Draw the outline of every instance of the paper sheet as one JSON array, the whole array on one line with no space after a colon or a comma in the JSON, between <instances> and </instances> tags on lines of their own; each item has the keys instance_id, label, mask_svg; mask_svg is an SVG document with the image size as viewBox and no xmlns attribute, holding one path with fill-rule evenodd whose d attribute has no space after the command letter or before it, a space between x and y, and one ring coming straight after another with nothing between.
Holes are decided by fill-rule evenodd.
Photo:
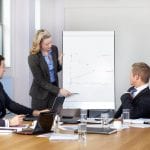
<instances>
[{"instance_id":1,"label":"paper sheet","mask_svg":"<svg viewBox=\"0 0 150 150\"><path fill-rule=\"evenodd\" d=\"M125 122L129 123L130 128L131 127L142 128L149 128L150 126L150 119L148 118L140 118L138 119L129 119Z\"/></svg>"},{"instance_id":2,"label":"paper sheet","mask_svg":"<svg viewBox=\"0 0 150 150\"><path fill-rule=\"evenodd\" d=\"M47 134L43 134L36 136L38 137L42 137L49 138L51 135L52 134L54 133L45 133Z\"/></svg>"},{"instance_id":3,"label":"paper sheet","mask_svg":"<svg viewBox=\"0 0 150 150\"><path fill-rule=\"evenodd\" d=\"M53 133L55 134L51 134L49 138L51 140L78 140L78 135L72 134L58 134L60 133L57 134Z\"/></svg>"},{"instance_id":4,"label":"paper sheet","mask_svg":"<svg viewBox=\"0 0 150 150\"><path fill-rule=\"evenodd\" d=\"M77 125L63 125L59 127L61 129L67 131L65 130L70 131L74 131L79 128L78 127Z\"/></svg>"},{"instance_id":5,"label":"paper sheet","mask_svg":"<svg viewBox=\"0 0 150 150\"><path fill-rule=\"evenodd\" d=\"M141 118L137 119L128 119L124 121L128 123L132 123L135 124L133 123L138 124L144 124L145 122L149 122L150 124L150 119L146 118Z\"/></svg>"},{"instance_id":6,"label":"paper sheet","mask_svg":"<svg viewBox=\"0 0 150 150\"><path fill-rule=\"evenodd\" d=\"M21 131L23 127L0 127L0 133L13 133L15 131Z\"/></svg>"},{"instance_id":7,"label":"paper sheet","mask_svg":"<svg viewBox=\"0 0 150 150\"><path fill-rule=\"evenodd\" d=\"M68 134L54 133L46 133L48 134L43 134L36 136L39 137L45 137L50 139L48 140L78 140L78 135L72 134Z\"/></svg>"}]
</instances>

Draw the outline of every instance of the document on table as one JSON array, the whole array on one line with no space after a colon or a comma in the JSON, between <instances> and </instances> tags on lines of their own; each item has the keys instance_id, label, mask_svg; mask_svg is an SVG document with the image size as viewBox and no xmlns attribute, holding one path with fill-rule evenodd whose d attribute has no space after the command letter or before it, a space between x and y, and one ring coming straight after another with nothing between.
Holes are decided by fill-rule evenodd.
<instances>
[{"instance_id":1,"label":"document on table","mask_svg":"<svg viewBox=\"0 0 150 150\"><path fill-rule=\"evenodd\" d=\"M57 133L59 134L55 133L53 134L51 134L49 138L49 140L60 140L58 141L63 140L78 140L78 135L72 134L63 134Z\"/></svg>"},{"instance_id":2,"label":"document on table","mask_svg":"<svg viewBox=\"0 0 150 150\"><path fill-rule=\"evenodd\" d=\"M146 118L140 118L138 119L130 119L130 125L131 127L144 128L149 128L150 126L150 119Z\"/></svg>"},{"instance_id":3,"label":"document on table","mask_svg":"<svg viewBox=\"0 0 150 150\"><path fill-rule=\"evenodd\" d=\"M15 130L17 129L6 127L0 127L0 135L5 135L10 134L17 131Z\"/></svg>"},{"instance_id":4,"label":"document on table","mask_svg":"<svg viewBox=\"0 0 150 150\"><path fill-rule=\"evenodd\" d=\"M78 125L63 125L59 127L60 129L70 131L76 131L74 130L78 129Z\"/></svg>"},{"instance_id":5,"label":"document on table","mask_svg":"<svg viewBox=\"0 0 150 150\"><path fill-rule=\"evenodd\" d=\"M57 141L64 140L78 140L78 135L74 134L68 134L54 133L46 133L48 134L43 134L36 136L39 137L45 137L50 139L48 140L59 140Z\"/></svg>"},{"instance_id":6,"label":"document on table","mask_svg":"<svg viewBox=\"0 0 150 150\"><path fill-rule=\"evenodd\" d=\"M140 124L150 124L150 119L148 118L141 118L137 119L129 119L128 122L132 123L135 124L133 123Z\"/></svg>"},{"instance_id":7,"label":"document on table","mask_svg":"<svg viewBox=\"0 0 150 150\"><path fill-rule=\"evenodd\" d=\"M51 135L52 134L54 133L44 133L46 134L41 134L35 137L40 137L49 138Z\"/></svg>"},{"instance_id":8,"label":"document on table","mask_svg":"<svg viewBox=\"0 0 150 150\"><path fill-rule=\"evenodd\" d=\"M23 127L26 127L24 126L20 126L18 127L0 127L0 134L5 134L6 136L7 132L9 134L13 133L17 131L21 131Z\"/></svg>"},{"instance_id":9,"label":"document on table","mask_svg":"<svg viewBox=\"0 0 150 150\"><path fill-rule=\"evenodd\" d=\"M0 135L6 135L10 134L14 132L16 132L16 130L14 129L10 129L6 128L8 129L4 128L1 128L0 131Z\"/></svg>"}]
</instances>

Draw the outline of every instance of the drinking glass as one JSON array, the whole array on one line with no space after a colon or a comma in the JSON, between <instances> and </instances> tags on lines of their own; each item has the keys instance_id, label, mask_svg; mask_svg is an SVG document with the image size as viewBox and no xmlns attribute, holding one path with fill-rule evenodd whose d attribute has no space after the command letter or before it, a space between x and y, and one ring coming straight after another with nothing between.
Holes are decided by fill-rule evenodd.
<instances>
[{"instance_id":1,"label":"drinking glass","mask_svg":"<svg viewBox=\"0 0 150 150\"><path fill-rule=\"evenodd\" d=\"M85 109L81 109L80 112L80 124L78 126L78 137L80 142L82 143L86 143L86 133L87 129L86 131L87 125L87 110Z\"/></svg>"},{"instance_id":2,"label":"drinking glass","mask_svg":"<svg viewBox=\"0 0 150 150\"><path fill-rule=\"evenodd\" d=\"M123 109L122 114L123 124L129 124L130 120L130 109Z\"/></svg>"},{"instance_id":3,"label":"drinking glass","mask_svg":"<svg viewBox=\"0 0 150 150\"><path fill-rule=\"evenodd\" d=\"M101 113L102 127L104 128L108 128L109 126L109 113Z\"/></svg>"},{"instance_id":4,"label":"drinking glass","mask_svg":"<svg viewBox=\"0 0 150 150\"><path fill-rule=\"evenodd\" d=\"M79 142L84 143L85 143L87 138L86 139L87 125L84 123L80 123L78 126L78 136Z\"/></svg>"},{"instance_id":5,"label":"drinking glass","mask_svg":"<svg viewBox=\"0 0 150 150\"><path fill-rule=\"evenodd\" d=\"M82 123L86 123L87 121L87 110L85 109L81 109L80 114L80 122Z\"/></svg>"},{"instance_id":6,"label":"drinking glass","mask_svg":"<svg viewBox=\"0 0 150 150\"><path fill-rule=\"evenodd\" d=\"M54 123L54 133L59 133L59 128L60 120L60 116L58 114L55 116Z\"/></svg>"}]
</instances>

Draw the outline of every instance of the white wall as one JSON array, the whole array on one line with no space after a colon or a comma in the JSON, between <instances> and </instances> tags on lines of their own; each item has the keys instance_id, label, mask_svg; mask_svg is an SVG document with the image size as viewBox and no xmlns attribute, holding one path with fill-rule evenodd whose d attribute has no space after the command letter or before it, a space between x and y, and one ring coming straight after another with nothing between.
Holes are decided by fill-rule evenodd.
<instances>
[{"instance_id":1,"label":"white wall","mask_svg":"<svg viewBox=\"0 0 150 150\"><path fill-rule=\"evenodd\" d=\"M11 22L12 28L11 26L12 33L11 40L12 38L11 61L11 68L7 68L7 70L6 74L12 77L13 81L13 96L12 98L16 101L27 106L30 106L31 101L30 103L29 90L30 86L29 81L29 70L27 58L29 54L29 50L31 43L31 36L34 31L33 24L34 26L34 11L33 13L34 7L34 0L30 1L30 0L23 1L25 0L13 0L11 4L12 9L10 10L12 11L11 18L12 16Z\"/></svg>"},{"instance_id":2,"label":"white wall","mask_svg":"<svg viewBox=\"0 0 150 150\"><path fill-rule=\"evenodd\" d=\"M52 30L51 32L55 35L55 42L57 38L62 38L60 34L56 34L56 32L62 32L61 28L59 28L60 24L63 25L65 30L113 30L115 31L115 85L116 92L115 90L117 106L118 107L120 103L120 95L125 91L126 91L129 86L129 73L131 64L135 62L143 61L150 64L150 55L149 51L150 47L150 29L149 31L150 25L150 0L112 0L81 0L64 0L64 4L58 6L58 3L63 3L57 0L54 4L54 0L49 1L47 0L42 0L43 5L42 10L43 12L41 16L44 19L40 21L44 28L45 27ZM64 8L64 17L61 13L61 21L63 22L56 21L58 15L59 9L56 14L56 7L50 8L55 5L62 9L61 10L62 13ZM55 23L60 22L59 26ZM61 42L56 45L60 46ZM51 21L45 21L49 19Z\"/></svg>"},{"instance_id":3,"label":"white wall","mask_svg":"<svg viewBox=\"0 0 150 150\"><path fill-rule=\"evenodd\" d=\"M52 35L53 40L54 44L56 44L58 46L59 50L62 50L62 32L64 28L64 1L62 0L41 0L41 28L47 29Z\"/></svg>"}]
</instances>

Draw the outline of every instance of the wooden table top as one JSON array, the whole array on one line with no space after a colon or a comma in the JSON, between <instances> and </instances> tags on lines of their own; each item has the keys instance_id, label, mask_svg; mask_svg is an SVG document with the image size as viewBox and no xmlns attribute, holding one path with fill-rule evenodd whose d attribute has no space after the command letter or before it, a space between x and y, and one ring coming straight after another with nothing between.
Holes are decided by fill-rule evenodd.
<instances>
[{"instance_id":1,"label":"wooden table top","mask_svg":"<svg viewBox=\"0 0 150 150\"><path fill-rule=\"evenodd\" d=\"M88 134L87 137L87 143L85 144L81 144L80 142L76 141L51 141L50 142L48 138L41 138L31 135L22 135L14 134L4 135L0 135L0 150L83 150L133 150L149 150L150 148L150 128L143 128L145 129L139 128L128 128L130 129L125 129L116 133L110 135L92 134Z\"/></svg>"}]
</instances>

